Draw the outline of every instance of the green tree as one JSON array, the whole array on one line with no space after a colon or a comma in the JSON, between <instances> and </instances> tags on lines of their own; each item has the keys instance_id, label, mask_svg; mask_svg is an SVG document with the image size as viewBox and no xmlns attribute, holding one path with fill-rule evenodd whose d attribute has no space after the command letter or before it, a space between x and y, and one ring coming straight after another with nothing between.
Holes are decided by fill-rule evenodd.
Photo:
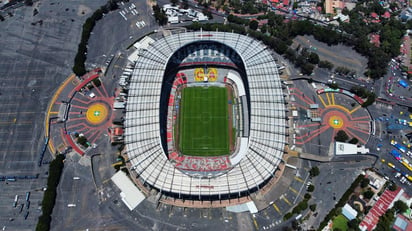
<instances>
[{"instance_id":1,"label":"green tree","mask_svg":"<svg viewBox=\"0 0 412 231\"><path fill-rule=\"evenodd\" d=\"M311 199L311 194L310 193L306 193L304 196L305 199L307 200Z\"/></svg>"},{"instance_id":2,"label":"green tree","mask_svg":"<svg viewBox=\"0 0 412 231\"><path fill-rule=\"evenodd\" d=\"M355 218L355 219L350 220L347 222L348 228L352 229L353 230L359 230L358 225L359 227L360 222L359 220Z\"/></svg>"},{"instance_id":3,"label":"green tree","mask_svg":"<svg viewBox=\"0 0 412 231\"><path fill-rule=\"evenodd\" d=\"M294 215L292 213L286 213L283 218L285 220L291 219L290 218Z\"/></svg>"},{"instance_id":4,"label":"green tree","mask_svg":"<svg viewBox=\"0 0 412 231\"><path fill-rule=\"evenodd\" d=\"M391 227L393 222L395 218L393 209L388 209L385 213L385 214L379 217L379 220L374 231L384 231L391 230Z\"/></svg>"},{"instance_id":5,"label":"green tree","mask_svg":"<svg viewBox=\"0 0 412 231\"><path fill-rule=\"evenodd\" d=\"M44 194L42 202L42 214L39 218L36 228L36 231L50 230L51 215L55 204L56 194L56 189L59 183L63 169L64 165L63 161L65 157L60 154L55 156L57 157L50 163L49 168L49 174L47 182L47 188Z\"/></svg>"},{"instance_id":6,"label":"green tree","mask_svg":"<svg viewBox=\"0 0 412 231\"><path fill-rule=\"evenodd\" d=\"M309 62L313 64L318 64L320 61L318 54L314 53L315 52L310 52L308 59Z\"/></svg>"},{"instance_id":7,"label":"green tree","mask_svg":"<svg viewBox=\"0 0 412 231\"><path fill-rule=\"evenodd\" d=\"M397 200L394 204L393 208L394 208L397 213L402 213L407 212L405 211L409 208L408 207L403 201L399 200Z\"/></svg>"},{"instance_id":8,"label":"green tree","mask_svg":"<svg viewBox=\"0 0 412 231\"><path fill-rule=\"evenodd\" d=\"M316 209L317 205L315 204L311 204L309 207L309 208L313 213Z\"/></svg>"},{"instance_id":9,"label":"green tree","mask_svg":"<svg viewBox=\"0 0 412 231\"><path fill-rule=\"evenodd\" d=\"M189 7L188 0L182 0L182 6L180 6L184 9L188 9Z\"/></svg>"},{"instance_id":10,"label":"green tree","mask_svg":"<svg viewBox=\"0 0 412 231\"><path fill-rule=\"evenodd\" d=\"M370 182L369 178L367 178L365 177L361 182L360 186L363 188L367 187L368 186Z\"/></svg>"},{"instance_id":11,"label":"green tree","mask_svg":"<svg viewBox=\"0 0 412 231\"><path fill-rule=\"evenodd\" d=\"M301 66L301 70L302 74L307 75L308 75L312 74L314 67L314 65L310 63L305 63L305 64Z\"/></svg>"},{"instance_id":12,"label":"green tree","mask_svg":"<svg viewBox=\"0 0 412 231\"><path fill-rule=\"evenodd\" d=\"M309 172L311 177L314 177L320 174L320 171L318 167L316 166L315 166L311 168Z\"/></svg>"},{"instance_id":13,"label":"green tree","mask_svg":"<svg viewBox=\"0 0 412 231\"><path fill-rule=\"evenodd\" d=\"M172 6L176 6L178 4L179 0L170 0L170 1L172 5Z\"/></svg>"},{"instance_id":14,"label":"green tree","mask_svg":"<svg viewBox=\"0 0 412 231\"><path fill-rule=\"evenodd\" d=\"M315 186L311 184L308 186L307 192L308 191L309 192L313 192L315 188Z\"/></svg>"},{"instance_id":15,"label":"green tree","mask_svg":"<svg viewBox=\"0 0 412 231\"><path fill-rule=\"evenodd\" d=\"M355 137L354 137L348 141L348 143L352 144L356 144L360 141Z\"/></svg>"},{"instance_id":16,"label":"green tree","mask_svg":"<svg viewBox=\"0 0 412 231\"><path fill-rule=\"evenodd\" d=\"M328 86L333 89L338 89L339 87L339 85L335 82L331 82L333 83L329 83Z\"/></svg>"},{"instance_id":17,"label":"green tree","mask_svg":"<svg viewBox=\"0 0 412 231\"><path fill-rule=\"evenodd\" d=\"M31 0L25 0L24 3L26 6L32 6L33 5L33 1Z\"/></svg>"},{"instance_id":18,"label":"green tree","mask_svg":"<svg viewBox=\"0 0 412 231\"><path fill-rule=\"evenodd\" d=\"M256 30L258 27L258 21L256 20L251 20L249 23L249 28L253 30Z\"/></svg>"},{"instance_id":19,"label":"green tree","mask_svg":"<svg viewBox=\"0 0 412 231\"><path fill-rule=\"evenodd\" d=\"M396 191L397 189L397 185L393 183L391 183L388 188L390 191Z\"/></svg>"},{"instance_id":20,"label":"green tree","mask_svg":"<svg viewBox=\"0 0 412 231\"><path fill-rule=\"evenodd\" d=\"M157 5L153 5L152 7L154 14L154 16L159 25L166 25L168 21L168 19L164 11L156 4Z\"/></svg>"},{"instance_id":21,"label":"green tree","mask_svg":"<svg viewBox=\"0 0 412 231\"><path fill-rule=\"evenodd\" d=\"M369 189L363 193L363 195L366 199L370 199L374 196L374 192Z\"/></svg>"},{"instance_id":22,"label":"green tree","mask_svg":"<svg viewBox=\"0 0 412 231\"><path fill-rule=\"evenodd\" d=\"M336 135L335 137L335 141L342 142L347 142L345 141L349 139L349 138L345 131L343 130L339 130Z\"/></svg>"}]
</instances>

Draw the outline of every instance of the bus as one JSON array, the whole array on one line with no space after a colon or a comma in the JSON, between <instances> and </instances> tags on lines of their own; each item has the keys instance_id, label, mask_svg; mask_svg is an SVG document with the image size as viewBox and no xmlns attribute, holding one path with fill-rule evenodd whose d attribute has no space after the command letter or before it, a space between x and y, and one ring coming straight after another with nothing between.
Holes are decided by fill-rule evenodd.
<instances>
[{"instance_id":1,"label":"bus","mask_svg":"<svg viewBox=\"0 0 412 231\"><path fill-rule=\"evenodd\" d=\"M395 140L391 140L391 145L392 145L403 153L405 153L407 150L408 149L404 146L400 144L396 141Z\"/></svg>"},{"instance_id":2,"label":"bus","mask_svg":"<svg viewBox=\"0 0 412 231\"><path fill-rule=\"evenodd\" d=\"M402 156L401 155L397 150L393 149L390 153L395 159L399 161L400 160Z\"/></svg>"},{"instance_id":3,"label":"bus","mask_svg":"<svg viewBox=\"0 0 412 231\"><path fill-rule=\"evenodd\" d=\"M404 158L403 157L401 161L402 165L403 165L410 171L412 171L412 167L408 160Z\"/></svg>"}]
</instances>

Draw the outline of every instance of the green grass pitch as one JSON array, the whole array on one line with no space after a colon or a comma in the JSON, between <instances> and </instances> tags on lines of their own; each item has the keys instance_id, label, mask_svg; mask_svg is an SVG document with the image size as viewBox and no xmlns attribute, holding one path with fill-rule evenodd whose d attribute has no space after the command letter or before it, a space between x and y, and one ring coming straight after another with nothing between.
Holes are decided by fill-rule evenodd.
<instances>
[{"instance_id":1,"label":"green grass pitch","mask_svg":"<svg viewBox=\"0 0 412 231\"><path fill-rule=\"evenodd\" d=\"M227 89L223 87L189 87L183 89L180 108L179 127L179 145L181 153L192 156L219 156L229 154L228 107Z\"/></svg>"}]
</instances>

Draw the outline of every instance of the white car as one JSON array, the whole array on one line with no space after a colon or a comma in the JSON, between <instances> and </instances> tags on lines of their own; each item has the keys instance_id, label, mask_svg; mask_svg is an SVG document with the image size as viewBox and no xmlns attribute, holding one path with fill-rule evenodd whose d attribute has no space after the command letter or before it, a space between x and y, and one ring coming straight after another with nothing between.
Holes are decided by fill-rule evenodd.
<instances>
[{"instance_id":1,"label":"white car","mask_svg":"<svg viewBox=\"0 0 412 231\"><path fill-rule=\"evenodd\" d=\"M87 95L91 98L94 98L96 95L92 92L91 92Z\"/></svg>"}]
</instances>

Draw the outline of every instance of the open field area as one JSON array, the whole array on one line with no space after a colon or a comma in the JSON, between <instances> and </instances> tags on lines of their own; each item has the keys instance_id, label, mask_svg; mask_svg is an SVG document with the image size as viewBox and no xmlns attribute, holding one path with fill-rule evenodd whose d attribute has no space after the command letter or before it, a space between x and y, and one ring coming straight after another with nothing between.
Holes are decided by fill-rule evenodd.
<instances>
[{"instance_id":1,"label":"open field area","mask_svg":"<svg viewBox=\"0 0 412 231\"><path fill-rule=\"evenodd\" d=\"M179 122L179 141L180 151L184 154L195 156L217 156L229 154L228 113L227 90L226 88L214 87L188 87L190 88L183 88Z\"/></svg>"}]
</instances>

